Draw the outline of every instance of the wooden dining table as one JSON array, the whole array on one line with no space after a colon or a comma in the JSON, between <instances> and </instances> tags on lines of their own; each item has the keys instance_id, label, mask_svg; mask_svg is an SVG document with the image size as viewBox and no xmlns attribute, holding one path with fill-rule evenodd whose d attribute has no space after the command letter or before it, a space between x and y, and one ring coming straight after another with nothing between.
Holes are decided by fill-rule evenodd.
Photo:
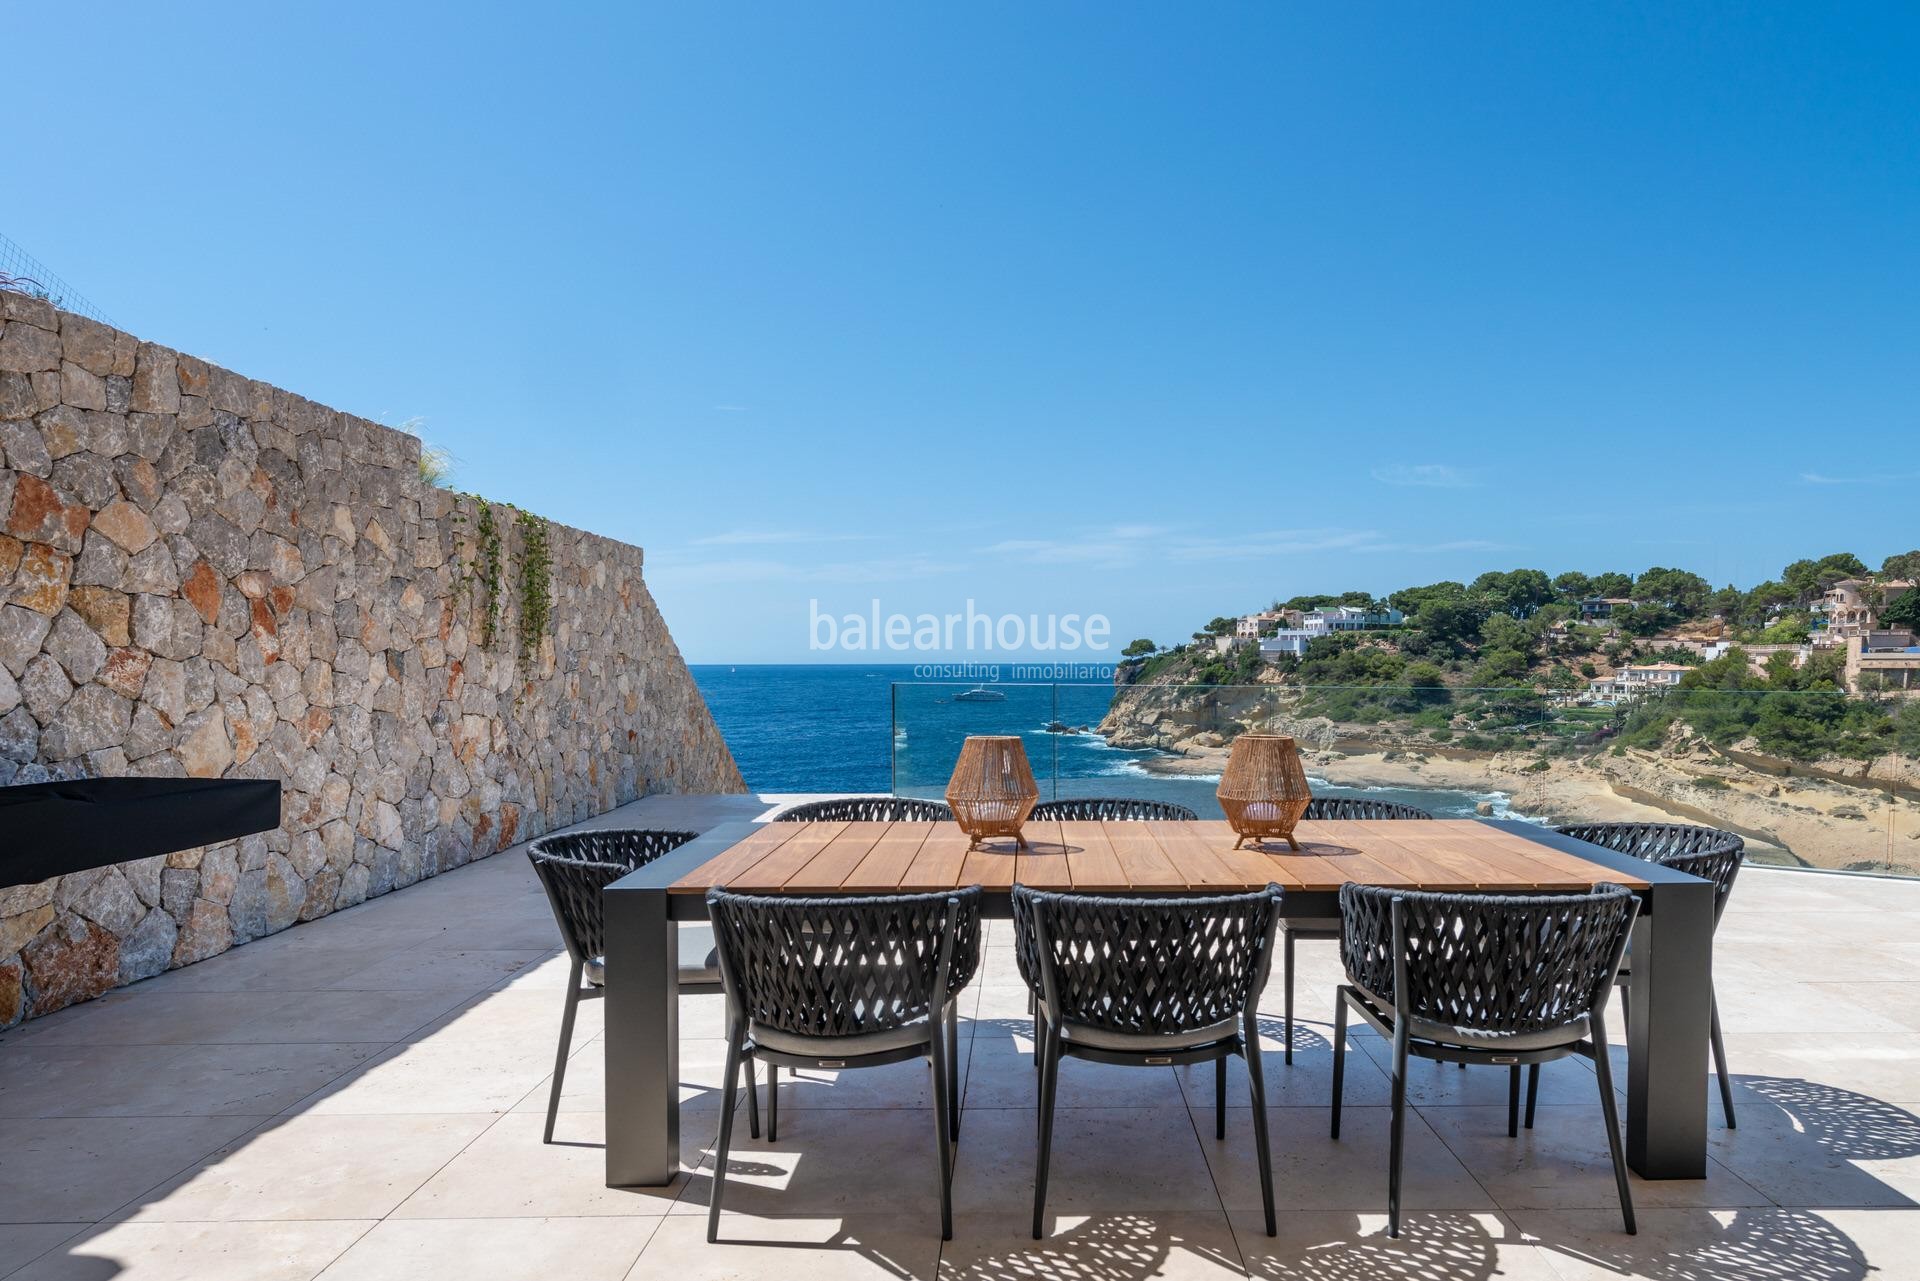
<instances>
[{"instance_id":1,"label":"wooden dining table","mask_svg":"<svg viewBox=\"0 0 1920 1281\"><path fill-rule=\"evenodd\" d=\"M678 926L706 920L707 889L815 895L927 892L979 884L986 917L1008 917L1011 886L1123 894L1221 893L1280 885L1283 913L1294 920L1338 919L1338 889L1348 883L1455 892L1534 893L1584 891L1601 882L1623 885L1643 900L1634 932L1627 1027L1627 1157L1633 1169L1646 1178L1704 1178L1707 1170L1707 1067L1714 898L1711 883L1523 822L1480 820L1302 822L1297 852L1282 842L1241 849L1225 821L1029 822L1024 848L1005 838L970 849L968 837L952 822L737 823L721 825L606 887L606 1181L610 1187L665 1186L680 1170Z\"/></svg>"}]
</instances>

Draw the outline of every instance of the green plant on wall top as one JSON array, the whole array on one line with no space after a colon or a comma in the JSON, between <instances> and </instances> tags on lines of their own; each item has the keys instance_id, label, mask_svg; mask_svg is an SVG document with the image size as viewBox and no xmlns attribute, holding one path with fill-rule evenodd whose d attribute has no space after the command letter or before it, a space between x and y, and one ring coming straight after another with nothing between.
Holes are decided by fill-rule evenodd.
<instances>
[{"instance_id":1,"label":"green plant on wall top","mask_svg":"<svg viewBox=\"0 0 1920 1281\"><path fill-rule=\"evenodd\" d=\"M476 528L474 555L471 565L471 582L479 588L481 613L480 642L482 648L493 649L496 640L501 609L501 585L503 553L502 537L491 503L479 498L480 513Z\"/></svg>"}]
</instances>

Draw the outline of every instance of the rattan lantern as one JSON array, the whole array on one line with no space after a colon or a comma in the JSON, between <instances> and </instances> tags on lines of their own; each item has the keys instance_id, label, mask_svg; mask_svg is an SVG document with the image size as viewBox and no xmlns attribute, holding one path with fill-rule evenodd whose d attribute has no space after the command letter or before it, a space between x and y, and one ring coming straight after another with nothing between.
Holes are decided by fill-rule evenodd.
<instances>
[{"instance_id":1,"label":"rattan lantern","mask_svg":"<svg viewBox=\"0 0 1920 1281\"><path fill-rule=\"evenodd\" d=\"M1020 830L1036 804L1039 792L1019 736L968 736L965 741L945 796L959 826L971 837L969 850L978 848L983 838L1013 836L1019 848L1027 846Z\"/></svg>"},{"instance_id":2,"label":"rattan lantern","mask_svg":"<svg viewBox=\"0 0 1920 1281\"><path fill-rule=\"evenodd\" d=\"M1242 848L1249 840L1284 839L1294 851L1301 848L1293 833L1311 798L1306 775L1294 739L1283 735L1243 734L1236 739L1216 794L1229 822L1239 838L1234 848Z\"/></svg>"}]
</instances>

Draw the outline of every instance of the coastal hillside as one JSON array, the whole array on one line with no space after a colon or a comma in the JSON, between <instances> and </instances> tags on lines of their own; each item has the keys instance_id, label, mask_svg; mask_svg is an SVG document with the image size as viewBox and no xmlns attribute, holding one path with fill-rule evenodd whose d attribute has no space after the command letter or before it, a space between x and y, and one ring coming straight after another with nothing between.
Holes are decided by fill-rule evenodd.
<instances>
[{"instance_id":1,"label":"coastal hillside","mask_svg":"<svg viewBox=\"0 0 1920 1281\"><path fill-rule=\"evenodd\" d=\"M1848 617L1832 602L1866 600L1865 626L1899 628L1920 624L1920 551L1888 558L1876 572L1848 553L1794 563L1768 584L1716 590L1685 570L1655 569L1636 577L1515 570L1395 592L1379 601L1362 593L1296 598L1240 619L1216 618L1178 647L1134 641L1100 732L1113 746L1158 751L1148 768L1167 773L1217 773L1235 735L1252 730L1295 736L1315 773L1339 785L1499 790L1523 813L1556 820L1663 819L1714 823L1746 834L1757 856L1824 867L1920 869L1920 697L1850 676L1845 646L1826 632ZM1336 630L1327 619L1365 624Z\"/></svg>"}]
</instances>

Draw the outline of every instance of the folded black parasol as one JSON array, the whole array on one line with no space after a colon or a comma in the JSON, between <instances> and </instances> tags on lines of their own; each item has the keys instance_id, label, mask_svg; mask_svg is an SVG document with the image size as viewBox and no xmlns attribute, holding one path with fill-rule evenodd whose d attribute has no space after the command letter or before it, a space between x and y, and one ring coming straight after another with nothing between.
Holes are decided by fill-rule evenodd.
<instances>
[{"instance_id":1,"label":"folded black parasol","mask_svg":"<svg viewBox=\"0 0 1920 1281\"><path fill-rule=\"evenodd\" d=\"M278 828L280 821L280 785L279 781L135 778L100 778L0 788L0 887L35 883L55 876L196 847Z\"/></svg>"}]
</instances>

